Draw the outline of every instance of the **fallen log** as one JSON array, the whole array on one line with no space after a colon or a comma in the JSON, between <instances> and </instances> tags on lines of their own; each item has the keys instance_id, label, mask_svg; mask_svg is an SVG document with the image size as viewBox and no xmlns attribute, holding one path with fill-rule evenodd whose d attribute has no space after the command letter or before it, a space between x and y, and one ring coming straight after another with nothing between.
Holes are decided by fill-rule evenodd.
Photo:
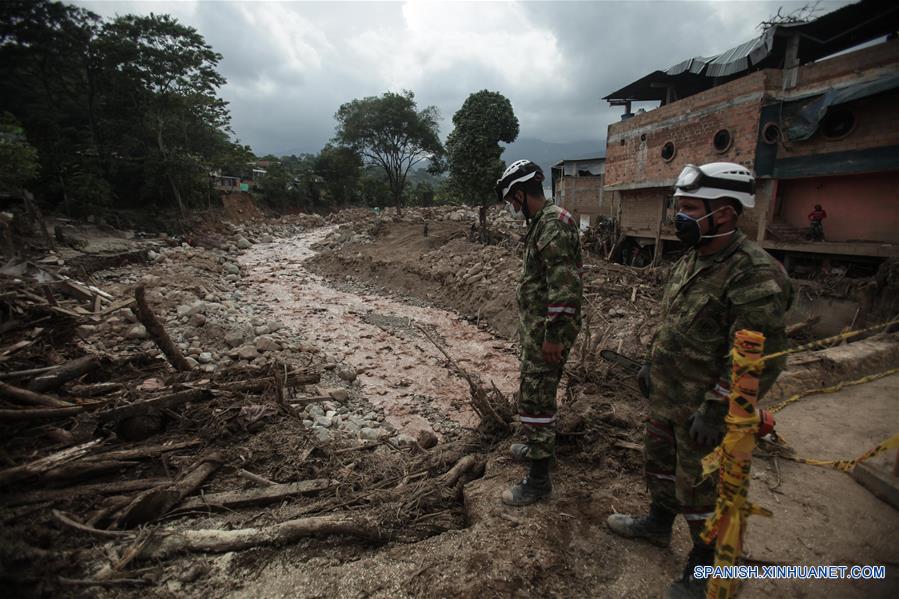
<instances>
[{"instance_id":1,"label":"fallen log","mask_svg":"<svg viewBox=\"0 0 899 599\"><path fill-rule=\"evenodd\" d=\"M67 407L73 407L74 404L37 392L0 382L0 395L4 396L17 402L31 405L44 406L56 408Z\"/></svg>"},{"instance_id":2,"label":"fallen log","mask_svg":"<svg viewBox=\"0 0 899 599\"><path fill-rule=\"evenodd\" d=\"M85 356L54 367L50 370L35 377L28 386L29 390L36 392L44 392L58 388L70 380L72 380L84 375L99 367L100 363L96 356Z\"/></svg>"},{"instance_id":3,"label":"fallen log","mask_svg":"<svg viewBox=\"0 0 899 599\"><path fill-rule=\"evenodd\" d=\"M152 311L146 301L144 286L140 285L135 290L136 306L132 308L138 319L144 326L150 336L176 370L189 372L192 368L178 347L174 345L161 323Z\"/></svg>"},{"instance_id":4,"label":"fallen log","mask_svg":"<svg viewBox=\"0 0 899 599\"><path fill-rule=\"evenodd\" d=\"M112 495L125 492L138 491L173 482L169 479L161 478L147 478L109 483L98 483L65 488L61 489L43 490L4 496L0 497L0 506L13 506L61 500L84 495Z\"/></svg>"},{"instance_id":5,"label":"fallen log","mask_svg":"<svg viewBox=\"0 0 899 599\"><path fill-rule=\"evenodd\" d=\"M75 385L69 387L68 392L75 396L82 397L94 397L104 395L124 389L123 383L109 382Z\"/></svg>"},{"instance_id":6,"label":"fallen log","mask_svg":"<svg viewBox=\"0 0 899 599\"><path fill-rule=\"evenodd\" d=\"M222 391L234 392L255 393L262 392L271 386L275 386L275 381L270 377L251 379L224 383L215 383L215 389ZM320 373L300 371L296 371L288 374L283 386L288 387L294 387L306 384L314 384L320 381ZM324 399L332 399L330 396Z\"/></svg>"},{"instance_id":7,"label":"fallen log","mask_svg":"<svg viewBox=\"0 0 899 599\"><path fill-rule=\"evenodd\" d=\"M373 542L382 540L382 534L378 527L362 519L339 516L324 516L297 519L266 527L231 530L202 529L158 534L146 544L139 555L140 559L157 559L188 552L222 553L247 549L252 547L293 543L302 538L319 535L346 535Z\"/></svg>"},{"instance_id":8,"label":"fallen log","mask_svg":"<svg viewBox=\"0 0 899 599\"><path fill-rule=\"evenodd\" d=\"M187 510L222 507L232 508L271 503L297 495L317 492L332 487L338 483L327 479L314 479L298 482L272 485L260 488L238 491L232 491L210 494L192 498L178 505L178 511Z\"/></svg>"},{"instance_id":9,"label":"fallen log","mask_svg":"<svg viewBox=\"0 0 899 599\"><path fill-rule=\"evenodd\" d=\"M128 528L158 519L167 513L187 496L194 492L208 477L220 467L223 462L221 454L215 452L200 460L193 469L176 482L150 489L139 494L132 501L116 518L116 526Z\"/></svg>"},{"instance_id":10,"label":"fallen log","mask_svg":"<svg viewBox=\"0 0 899 599\"><path fill-rule=\"evenodd\" d=\"M196 402L210 399L213 395L209 389L190 389L171 394L132 403L96 413L96 417L102 421L116 421L165 409L170 409L189 402Z\"/></svg>"},{"instance_id":11,"label":"fallen log","mask_svg":"<svg viewBox=\"0 0 899 599\"><path fill-rule=\"evenodd\" d=\"M40 475L48 471L82 457L95 447L102 443L102 439L97 439L62 450L29 463L17 466L0 471L0 484L5 485L15 481Z\"/></svg>"},{"instance_id":12,"label":"fallen log","mask_svg":"<svg viewBox=\"0 0 899 599\"><path fill-rule=\"evenodd\" d=\"M71 480L77 480L117 471L135 466L139 463L134 461L114 460L88 460L80 459L80 460L54 468L43 473L40 477L41 482L55 482Z\"/></svg>"},{"instance_id":13,"label":"fallen log","mask_svg":"<svg viewBox=\"0 0 899 599\"><path fill-rule=\"evenodd\" d=\"M88 456L85 460L128 460L158 456L163 453L197 446L202 443L202 439L192 439L176 443L152 445L122 450L114 450L106 451Z\"/></svg>"},{"instance_id":14,"label":"fallen log","mask_svg":"<svg viewBox=\"0 0 899 599\"><path fill-rule=\"evenodd\" d=\"M46 419L63 418L77 414L85 410L84 406L71 406L73 407L49 408L41 408L31 409L27 408L19 409L0 409L0 420Z\"/></svg>"},{"instance_id":15,"label":"fallen log","mask_svg":"<svg viewBox=\"0 0 899 599\"><path fill-rule=\"evenodd\" d=\"M274 481L272 481L261 476L251 472L244 469L240 469L236 472L240 477L251 481L259 485L265 486L269 486L279 484Z\"/></svg>"}]
</instances>

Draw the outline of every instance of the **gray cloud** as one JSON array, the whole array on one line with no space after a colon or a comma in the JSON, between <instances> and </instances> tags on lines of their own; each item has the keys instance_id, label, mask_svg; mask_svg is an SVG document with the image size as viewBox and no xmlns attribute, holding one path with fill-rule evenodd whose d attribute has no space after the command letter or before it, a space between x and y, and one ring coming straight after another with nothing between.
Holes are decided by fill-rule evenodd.
<instances>
[{"instance_id":1,"label":"gray cloud","mask_svg":"<svg viewBox=\"0 0 899 599\"><path fill-rule=\"evenodd\" d=\"M792 11L806 2L638 2L412 3L350 2L111 2L81 1L81 5L102 15L168 13L196 28L223 57L219 68L229 82L220 92L229 101L236 135L260 154L287 151L317 152L334 133L333 115L341 103L390 90L413 89L420 106L435 104L442 111L442 136L449 134L452 115L470 93L487 88L510 97L521 124L521 136L559 142L603 139L608 125L619 118L620 109L608 107L601 97L654 70L663 69L690 56L715 54L759 34L756 25L783 6ZM827 12L847 2L833 2L820 5Z\"/></svg>"}]
</instances>

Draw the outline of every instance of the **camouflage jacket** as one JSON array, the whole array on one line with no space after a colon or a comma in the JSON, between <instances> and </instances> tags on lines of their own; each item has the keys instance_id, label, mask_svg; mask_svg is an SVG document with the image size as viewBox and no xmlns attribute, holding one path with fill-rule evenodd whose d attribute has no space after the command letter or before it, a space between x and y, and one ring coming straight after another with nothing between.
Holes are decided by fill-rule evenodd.
<instances>
[{"instance_id":1,"label":"camouflage jacket","mask_svg":"<svg viewBox=\"0 0 899 599\"><path fill-rule=\"evenodd\" d=\"M525 241L524 262L517 297L519 320L519 337L522 363L538 366L543 365L541 349L544 340L562 344L569 350L580 330L583 287L581 278L582 260L578 227L570 213L548 202L532 219Z\"/></svg>"},{"instance_id":2,"label":"camouflage jacket","mask_svg":"<svg viewBox=\"0 0 899 599\"><path fill-rule=\"evenodd\" d=\"M766 336L764 352L768 354L783 350L787 346L784 317L793 300L792 286L786 272L769 254L738 232L730 244L712 256L700 257L695 250L689 252L674 265L663 295L660 326L655 335L650 353L652 389L651 401L697 409L706 401L723 401L728 394L731 371L729 354L735 332L743 328L760 332ZM783 368L786 359L781 358L767 363L760 380L760 396L769 389Z\"/></svg>"}]
</instances>

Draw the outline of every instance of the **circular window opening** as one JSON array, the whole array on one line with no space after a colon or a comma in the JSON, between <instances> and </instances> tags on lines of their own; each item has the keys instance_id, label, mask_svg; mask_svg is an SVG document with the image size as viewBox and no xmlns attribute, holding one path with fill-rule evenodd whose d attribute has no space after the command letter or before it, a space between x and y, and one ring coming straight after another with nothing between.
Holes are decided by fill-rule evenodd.
<instances>
[{"instance_id":1,"label":"circular window opening","mask_svg":"<svg viewBox=\"0 0 899 599\"><path fill-rule=\"evenodd\" d=\"M626 140L622 138L620 141L620 145L623 146L624 146L626 142L624 141Z\"/></svg>"},{"instance_id":2,"label":"circular window opening","mask_svg":"<svg viewBox=\"0 0 899 599\"><path fill-rule=\"evenodd\" d=\"M646 141L646 134L641 134L640 138L641 142Z\"/></svg>"},{"instance_id":3,"label":"circular window opening","mask_svg":"<svg viewBox=\"0 0 899 599\"><path fill-rule=\"evenodd\" d=\"M726 129L722 129L715 133L713 140L713 146L717 152L721 153L725 152L731 148L733 141L730 131Z\"/></svg>"},{"instance_id":4,"label":"circular window opening","mask_svg":"<svg viewBox=\"0 0 899 599\"><path fill-rule=\"evenodd\" d=\"M662 146L661 151L661 156L665 162L669 162L675 157L676 153L676 147L672 141L668 141Z\"/></svg>"},{"instance_id":5,"label":"circular window opening","mask_svg":"<svg viewBox=\"0 0 899 599\"><path fill-rule=\"evenodd\" d=\"M855 127L856 121L852 111L844 107L837 107L829 110L825 116L821 121L820 128L823 136L828 139L840 139L849 135Z\"/></svg>"},{"instance_id":6,"label":"circular window opening","mask_svg":"<svg viewBox=\"0 0 899 599\"><path fill-rule=\"evenodd\" d=\"M780 129L778 125L773 122L768 122L764 127L762 132L762 136L765 143L770 144L775 144L779 141L780 137Z\"/></svg>"}]
</instances>

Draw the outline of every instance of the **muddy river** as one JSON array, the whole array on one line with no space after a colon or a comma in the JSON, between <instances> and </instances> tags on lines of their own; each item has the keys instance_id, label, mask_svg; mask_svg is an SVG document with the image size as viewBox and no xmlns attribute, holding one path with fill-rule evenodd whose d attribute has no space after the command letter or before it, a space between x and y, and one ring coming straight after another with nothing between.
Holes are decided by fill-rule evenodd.
<instances>
[{"instance_id":1,"label":"muddy river","mask_svg":"<svg viewBox=\"0 0 899 599\"><path fill-rule=\"evenodd\" d=\"M508 342L481 330L455 313L430 307L420 307L378 295L339 290L304 267L304 262L315 254L312 246L327 237L333 228L327 227L290 239L255 245L243 255L240 261L244 270L247 296L266 299L272 317L299 332L303 340L355 369L357 373L356 386L373 405L383 410L386 420L399 430L413 435L422 429L433 430L435 424L448 420L465 427L475 426L478 419L470 407L468 384L453 372L447 361L420 329L424 327L463 369L479 375L487 385L491 381L504 393L511 393L517 386L517 360Z\"/></svg>"}]
</instances>

